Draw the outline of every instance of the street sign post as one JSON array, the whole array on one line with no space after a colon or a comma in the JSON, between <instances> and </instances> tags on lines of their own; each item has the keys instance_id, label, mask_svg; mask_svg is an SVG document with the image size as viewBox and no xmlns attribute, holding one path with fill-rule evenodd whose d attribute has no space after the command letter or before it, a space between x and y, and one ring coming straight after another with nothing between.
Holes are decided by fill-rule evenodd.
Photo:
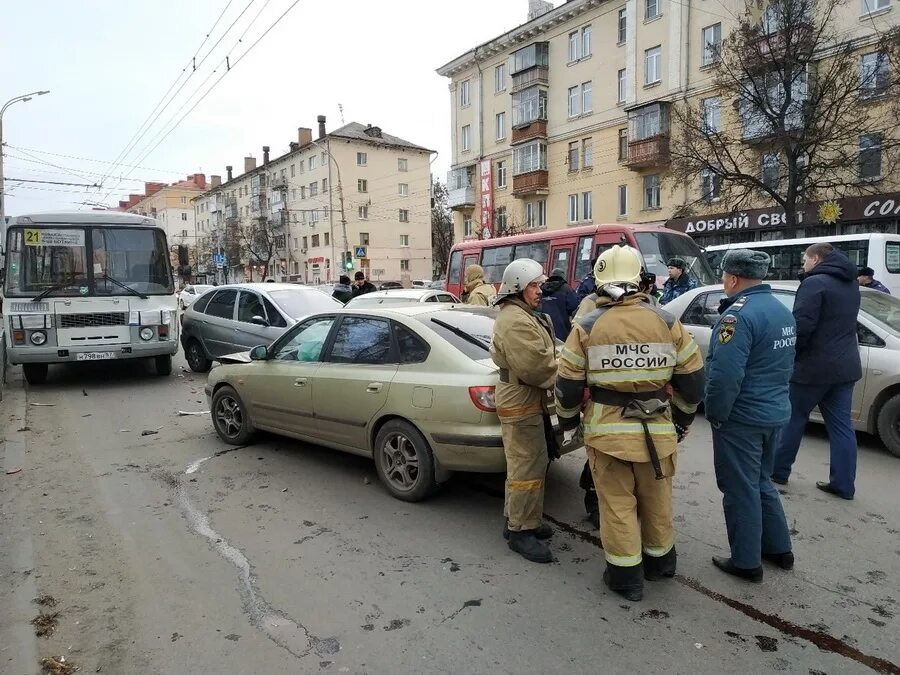
<instances>
[{"instance_id":1,"label":"street sign post","mask_svg":"<svg viewBox=\"0 0 900 675\"><path fill-rule=\"evenodd\" d=\"M357 246L354 250L354 257L358 259L367 258L367 246Z\"/></svg>"}]
</instances>

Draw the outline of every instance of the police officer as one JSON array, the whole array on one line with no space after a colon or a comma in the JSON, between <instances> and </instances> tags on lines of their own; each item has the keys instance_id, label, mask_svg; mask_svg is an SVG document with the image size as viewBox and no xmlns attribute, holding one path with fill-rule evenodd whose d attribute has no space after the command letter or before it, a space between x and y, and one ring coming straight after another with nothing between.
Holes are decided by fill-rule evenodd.
<instances>
[{"instance_id":1,"label":"police officer","mask_svg":"<svg viewBox=\"0 0 900 675\"><path fill-rule=\"evenodd\" d=\"M607 565L604 580L609 588L633 602L642 599L644 579L653 580L674 576L676 564L671 497L677 439L686 433L703 394L703 364L699 349L677 319L649 302L646 295L638 291L641 280L641 256L634 248L615 246L601 254L594 268L598 295L594 310L577 321L561 353L556 387L557 411L566 439L577 430L584 409L583 437L600 503L600 532ZM590 399L584 404L584 386L590 386Z\"/></svg>"},{"instance_id":2,"label":"police officer","mask_svg":"<svg viewBox=\"0 0 900 675\"><path fill-rule=\"evenodd\" d=\"M768 253L746 249L733 249L726 254L722 263L724 288L727 298L720 309L721 317L713 329L707 362L707 383L705 395L705 413L712 427L714 461L717 483L723 495L723 505L731 554L729 558L713 557L713 564L726 573L760 583L763 577L762 558L790 570L794 563L789 532L779 496L770 479L780 428L790 417L789 383L794 363L796 329L793 314L772 295L770 286L761 282L766 276L770 262Z\"/></svg>"},{"instance_id":3,"label":"police officer","mask_svg":"<svg viewBox=\"0 0 900 675\"><path fill-rule=\"evenodd\" d=\"M505 515L508 522L504 532L510 548L532 562L547 563L552 561L551 551L543 541L553 535L551 528L542 523L545 476L549 461L544 422L548 392L553 388L556 376L555 342L550 322L537 311L542 299L541 284L546 280L541 263L525 258L513 261L506 267L495 303L500 309L494 328L491 349L492 360L499 368L499 381L495 394L497 413L500 419L507 469L505 496Z\"/></svg>"}]
</instances>

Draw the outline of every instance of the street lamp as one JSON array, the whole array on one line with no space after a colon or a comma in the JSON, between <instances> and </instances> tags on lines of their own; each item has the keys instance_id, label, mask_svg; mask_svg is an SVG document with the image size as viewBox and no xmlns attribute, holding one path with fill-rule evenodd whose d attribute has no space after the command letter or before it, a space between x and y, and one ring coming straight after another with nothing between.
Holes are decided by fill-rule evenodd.
<instances>
[{"instance_id":1,"label":"street lamp","mask_svg":"<svg viewBox=\"0 0 900 675\"><path fill-rule=\"evenodd\" d=\"M2 122L4 113L8 107L17 102L26 102L31 100L35 96L41 96L50 93L48 89L43 91L37 91L15 97L7 101L0 109L0 227L5 233L5 189L3 169L3 127Z\"/></svg>"}]
</instances>

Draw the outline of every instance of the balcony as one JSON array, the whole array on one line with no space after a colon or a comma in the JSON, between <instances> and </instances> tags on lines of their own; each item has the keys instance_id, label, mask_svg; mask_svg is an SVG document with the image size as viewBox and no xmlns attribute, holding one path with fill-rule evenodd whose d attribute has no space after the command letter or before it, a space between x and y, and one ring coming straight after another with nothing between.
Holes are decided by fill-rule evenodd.
<instances>
[{"instance_id":1,"label":"balcony","mask_svg":"<svg viewBox=\"0 0 900 675\"><path fill-rule=\"evenodd\" d=\"M522 72L517 73L512 76L511 94L535 85L549 86L549 68L545 65L541 66L536 66Z\"/></svg>"},{"instance_id":2,"label":"balcony","mask_svg":"<svg viewBox=\"0 0 900 675\"><path fill-rule=\"evenodd\" d=\"M448 203L449 208L454 209L473 209L476 203L475 190L473 183L474 167L465 167L449 171L447 179Z\"/></svg>"},{"instance_id":3,"label":"balcony","mask_svg":"<svg viewBox=\"0 0 900 675\"><path fill-rule=\"evenodd\" d=\"M669 163L669 134L660 134L647 138L628 142L628 153L623 163L630 169L638 169L660 167Z\"/></svg>"},{"instance_id":4,"label":"balcony","mask_svg":"<svg viewBox=\"0 0 900 675\"><path fill-rule=\"evenodd\" d=\"M547 139L547 120L537 120L523 126L518 126L513 128L511 134L511 145L525 142L534 139Z\"/></svg>"},{"instance_id":5,"label":"balcony","mask_svg":"<svg viewBox=\"0 0 900 675\"><path fill-rule=\"evenodd\" d=\"M539 170L513 176L513 195L517 197L523 197L533 195L543 195L548 194L549 190L548 170Z\"/></svg>"}]
</instances>

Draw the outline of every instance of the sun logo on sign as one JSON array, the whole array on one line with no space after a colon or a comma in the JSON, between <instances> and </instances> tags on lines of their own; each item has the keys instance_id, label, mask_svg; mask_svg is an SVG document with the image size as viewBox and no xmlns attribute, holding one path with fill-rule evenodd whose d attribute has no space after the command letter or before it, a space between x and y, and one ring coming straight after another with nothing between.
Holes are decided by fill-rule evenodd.
<instances>
[{"instance_id":1,"label":"sun logo on sign","mask_svg":"<svg viewBox=\"0 0 900 675\"><path fill-rule=\"evenodd\" d=\"M842 210L839 204L835 200L830 200L823 203L820 207L818 213L820 222L827 224L834 224L839 220L842 214Z\"/></svg>"}]
</instances>

